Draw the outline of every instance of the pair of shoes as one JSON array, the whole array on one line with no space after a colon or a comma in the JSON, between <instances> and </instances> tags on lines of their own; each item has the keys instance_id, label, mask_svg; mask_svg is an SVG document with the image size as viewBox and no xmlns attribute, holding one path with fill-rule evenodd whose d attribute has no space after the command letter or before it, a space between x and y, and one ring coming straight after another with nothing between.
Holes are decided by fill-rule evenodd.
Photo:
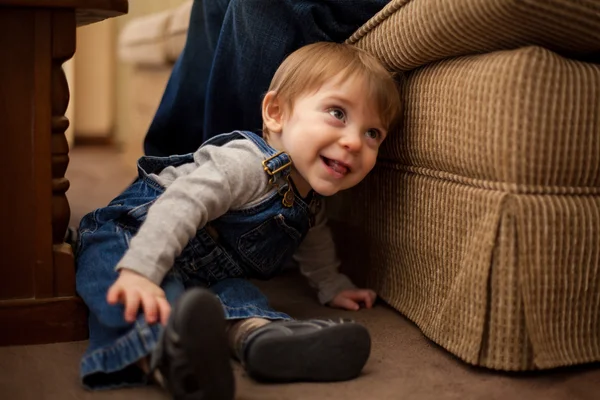
<instances>
[{"instance_id":1,"label":"pair of shoes","mask_svg":"<svg viewBox=\"0 0 600 400\"><path fill-rule=\"evenodd\" d=\"M151 358L151 371L158 369L163 377L165 387L175 400L233 400L235 391L235 383L230 360L230 354L225 332L225 321L221 303L210 291L200 288L194 288L183 293L174 306L161 338Z\"/></svg>"},{"instance_id":2,"label":"pair of shoes","mask_svg":"<svg viewBox=\"0 0 600 400\"><path fill-rule=\"evenodd\" d=\"M370 355L371 341L368 329L350 320L314 320L303 321L280 321L267 324L249 333L242 344L241 361L249 375L259 381L283 382L304 381L340 381L352 379L359 375ZM209 290L194 288L183 293L173 308L167 325L151 358L151 370L159 369L165 385L175 400L233 400L235 392L235 382L230 361L230 352L225 331L225 320L221 303Z\"/></svg>"},{"instance_id":3,"label":"pair of shoes","mask_svg":"<svg viewBox=\"0 0 600 400\"><path fill-rule=\"evenodd\" d=\"M304 381L328 382L349 380L358 376L369 358L371 346L371 339L367 329L351 320L315 320L301 321L278 321L263 326L249 333L242 345L241 361L249 375L259 381L285 382Z\"/></svg>"}]
</instances>

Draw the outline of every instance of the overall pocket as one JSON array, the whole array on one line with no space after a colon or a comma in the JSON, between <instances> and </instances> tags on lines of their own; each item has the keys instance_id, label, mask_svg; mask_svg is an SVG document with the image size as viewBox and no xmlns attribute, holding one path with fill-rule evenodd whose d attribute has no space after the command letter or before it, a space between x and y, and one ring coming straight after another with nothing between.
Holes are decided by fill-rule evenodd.
<instances>
[{"instance_id":1,"label":"overall pocket","mask_svg":"<svg viewBox=\"0 0 600 400\"><path fill-rule=\"evenodd\" d=\"M250 231L240 236L238 243L238 249L241 255L253 268L261 277L266 278L270 277L279 271L283 261L293 254L299 244L302 235L294 228L287 224L283 215L279 214L264 222Z\"/></svg>"},{"instance_id":2,"label":"overall pocket","mask_svg":"<svg viewBox=\"0 0 600 400\"><path fill-rule=\"evenodd\" d=\"M181 254L175 259L175 267L179 269L189 281L210 286L219 281L230 278L238 278L244 276L244 272L218 244L212 240L206 231L202 228L183 250Z\"/></svg>"}]
</instances>

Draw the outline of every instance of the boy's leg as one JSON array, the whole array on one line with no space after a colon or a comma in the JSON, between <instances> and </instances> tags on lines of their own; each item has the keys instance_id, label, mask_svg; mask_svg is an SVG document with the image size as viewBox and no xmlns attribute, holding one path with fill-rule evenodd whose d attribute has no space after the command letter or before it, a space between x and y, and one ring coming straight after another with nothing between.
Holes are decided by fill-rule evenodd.
<instances>
[{"instance_id":1,"label":"boy's leg","mask_svg":"<svg viewBox=\"0 0 600 400\"><path fill-rule=\"evenodd\" d=\"M162 330L158 324L147 325L141 313L135 323L130 323L124 320L124 308L122 304L112 305L108 304L106 297L108 290L118 277L118 273L114 268L128 248L128 241L132 234L115 222L126 213L131 205L112 205L95 211L85 216L81 222L77 253L76 288L89 310L89 345L81 363L81 376L84 386L91 388L119 387L146 383L146 377L136 364L151 353L159 339ZM167 275L161 285L170 304L174 302L184 291L184 286L174 271Z\"/></svg>"},{"instance_id":2,"label":"boy's leg","mask_svg":"<svg viewBox=\"0 0 600 400\"><path fill-rule=\"evenodd\" d=\"M133 324L124 320L124 309L122 305L109 305L106 300L107 291L119 275L113 268L126 251L132 233L115 221L133 205L111 205L89 214L82 220L77 255L77 271L76 275L77 291L89 308L90 342L81 364L81 376L84 386L91 388L113 388L147 383L147 374L140 368L141 362L149 358L154 368L158 368L165 380L165 386L175 399L198 400L229 400L233 399L234 385L225 333L225 323L221 305L211 292L203 289L192 289L184 293L184 286L180 272L176 269L169 272L161 284L169 303L173 306L168 324L165 328L158 324L148 325L141 312Z\"/></svg>"},{"instance_id":3,"label":"boy's leg","mask_svg":"<svg viewBox=\"0 0 600 400\"><path fill-rule=\"evenodd\" d=\"M254 284L244 279L226 279L210 288L221 301L228 323L228 338L231 350L252 377L258 380L280 382L303 381L338 381L351 379L359 375L369 357L371 345L370 337L366 328L352 321L344 320L314 320L300 321L294 320L286 314L273 310L269 305L267 299Z\"/></svg>"}]
</instances>

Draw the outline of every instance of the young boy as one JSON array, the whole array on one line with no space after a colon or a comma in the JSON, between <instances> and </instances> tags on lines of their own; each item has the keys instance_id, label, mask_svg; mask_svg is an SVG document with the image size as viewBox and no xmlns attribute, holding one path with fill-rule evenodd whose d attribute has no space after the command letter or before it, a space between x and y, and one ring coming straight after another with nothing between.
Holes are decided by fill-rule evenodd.
<instances>
[{"instance_id":1,"label":"young boy","mask_svg":"<svg viewBox=\"0 0 600 400\"><path fill-rule=\"evenodd\" d=\"M89 307L90 344L80 366L83 383L89 388L118 387L145 382L150 375L163 384L175 399L232 400L235 391L229 352L239 359L251 377L267 381L333 381L351 379L360 373L370 354L370 338L367 329L351 321L314 320L296 321L270 307L265 297L248 279L270 279L292 258L317 291L321 304L351 310L373 306L375 292L356 288L345 275L338 272L339 265L321 199L358 184L374 166L380 145L397 119L401 100L392 77L375 58L353 46L334 43L314 43L292 53L277 70L262 105L263 138L250 132L237 131L211 138L194 153L163 158L143 157L138 161L139 178L106 207L86 215L81 222L77 253L77 291Z\"/></svg>"}]
</instances>

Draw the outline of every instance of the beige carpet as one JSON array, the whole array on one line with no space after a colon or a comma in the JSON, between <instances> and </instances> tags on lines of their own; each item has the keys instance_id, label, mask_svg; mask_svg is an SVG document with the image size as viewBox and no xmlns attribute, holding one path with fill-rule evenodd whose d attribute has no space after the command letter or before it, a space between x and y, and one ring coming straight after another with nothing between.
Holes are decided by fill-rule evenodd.
<instances>
[{"instance_id":1,"label":"beige carpet","mask_svg":"<svg viewBox=\"0 0 600 400\"><path fill-rule=\"evenodd\" d=\"M386 400L412 399L419 400L480 399L486 400L505 399L542 399L547 400L600 399L600 366L586 366L538 373L518 374L497 373L468 366L426 339L412 323L385 305L380 304L372 310L366 310L354 313L319 307L311 291L299 276L291 274L261 285L269 296L274 306L297 317L339 316L352 317L365 324L371 330L373 341L372 355L361 377L351 382L324 384L303 383L280 385L258 384L247 378L236 364L237 400L294 400L315 399ZM151 387L89 393L80 388L78 380L78 364L86 342L0 348L0 399L15 400L27 399L54 400L81 399L142 400L169 399L159 388ZM133 179L133 169L122 165L114 152L106 149L79 148L72 152L69 176L72 186L68 193L72 208L72 221L76 221L86 212L105 203Z\"/></svg>"}]
</instances>

